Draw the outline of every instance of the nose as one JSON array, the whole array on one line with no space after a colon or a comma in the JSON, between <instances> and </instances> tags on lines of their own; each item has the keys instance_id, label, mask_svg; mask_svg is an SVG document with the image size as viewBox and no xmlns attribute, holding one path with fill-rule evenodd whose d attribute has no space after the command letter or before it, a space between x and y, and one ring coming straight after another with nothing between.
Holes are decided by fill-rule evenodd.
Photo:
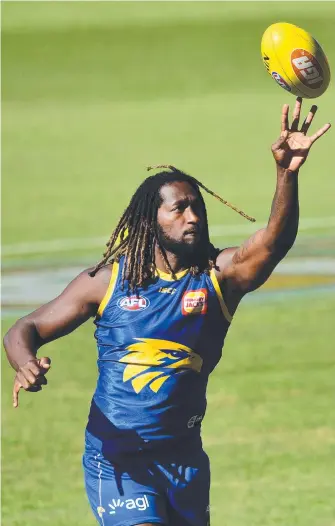
<instances>
[{"instance_id":1,"label":"nose","mask_svg":"<svg viewBox=\"0 0 335 526\"><path fill-rule=\"evenodd\" d=\"M199 214L194 211L191 206L189 206L185 209L186 219L187 223L192 224L199 224L201 220Z\"/></svg>"}]
</instances>

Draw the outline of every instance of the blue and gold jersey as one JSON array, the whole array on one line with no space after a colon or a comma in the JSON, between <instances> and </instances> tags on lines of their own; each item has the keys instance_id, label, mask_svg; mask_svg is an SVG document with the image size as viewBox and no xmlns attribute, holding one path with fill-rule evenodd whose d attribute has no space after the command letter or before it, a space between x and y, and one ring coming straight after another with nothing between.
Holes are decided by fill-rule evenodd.
<instances>
[{"instance_id":1,"label":"blue and gold jersey","mask_svg":"<svg viewBox=\"0 0 335 526\"><path fill-rule=\"evenodd\" d=\"M99 375L96 389L92 402L87 429L88 438L99 448L110 454L143 449L153 449L162 444L178 444L185 441L200 443L200 424L206 409L206 389L209 375L220 359L224 340L230 324L231 318L224 302L215 273L193 276L186 270L177 274L174 281L170 275L159 271L155 280L146 288L140 288L136 294L127 294L128 282L121 291L121 278L124 259L118 264L114 262L110 283L95 320Z\"/></svg>"}]
</instances>

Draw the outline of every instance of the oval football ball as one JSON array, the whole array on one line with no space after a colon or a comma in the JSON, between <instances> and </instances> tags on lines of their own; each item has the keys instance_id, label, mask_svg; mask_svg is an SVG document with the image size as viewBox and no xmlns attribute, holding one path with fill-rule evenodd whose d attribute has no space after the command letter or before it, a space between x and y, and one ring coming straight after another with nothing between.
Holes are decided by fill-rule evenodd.
<instances>
[{"instance_id":1,"label":"oval football ball","mask_svg":"<svg viewBox=\"0 0 335 526\"><path fill-rule=\"evenodd\" d=\"M325 92L330 82L330 69L326 56L318 42L306 31L292 24L286 23L275 23L267 28L263 35L261 45L261 50L263 62L268 72L277 83L283 88L292 94L306 98L317 98Z\"/></svg>"}]
</instances>

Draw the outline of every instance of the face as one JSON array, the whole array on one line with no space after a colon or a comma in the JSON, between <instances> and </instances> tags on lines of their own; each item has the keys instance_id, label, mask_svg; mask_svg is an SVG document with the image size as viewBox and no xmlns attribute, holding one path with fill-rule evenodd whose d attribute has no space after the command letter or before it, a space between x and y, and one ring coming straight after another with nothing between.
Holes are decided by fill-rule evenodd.
<instances>
[{"instance_id":1,"label":"face","mask_svg":"<svg viewBox=\"0 0 335 526\"><path fill-rule=\"evenodd\" d=\"M190 255L195 253L200 245L203 232L206 220L204 207L195 189L188 182L174 182L161 187L160 194L163 202L158 210L157 218L160 236L160 241L165 249L180 256Z\"/></svg>"}]
</instances>

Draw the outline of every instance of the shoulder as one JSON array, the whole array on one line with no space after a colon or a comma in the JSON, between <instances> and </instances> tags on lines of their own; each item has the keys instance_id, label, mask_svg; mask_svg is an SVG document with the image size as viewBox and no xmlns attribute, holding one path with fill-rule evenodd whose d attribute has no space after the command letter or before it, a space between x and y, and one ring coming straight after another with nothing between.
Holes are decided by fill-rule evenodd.
<instances>
[{"instance_id":1,"label":"shoulder","mask_svg":"<svg viewBox=\"0 0 335 526\"><path fill-rule=\"evenodd\" d=\"M106 294L110 282L113 264L108 264L97 271L97 273L93 275L91 274L95 267L91 267L84 270L69 284L68 289L69 293L73 293L82 298L88 303L99 305Z\"/></svg>"}]
</instances>

